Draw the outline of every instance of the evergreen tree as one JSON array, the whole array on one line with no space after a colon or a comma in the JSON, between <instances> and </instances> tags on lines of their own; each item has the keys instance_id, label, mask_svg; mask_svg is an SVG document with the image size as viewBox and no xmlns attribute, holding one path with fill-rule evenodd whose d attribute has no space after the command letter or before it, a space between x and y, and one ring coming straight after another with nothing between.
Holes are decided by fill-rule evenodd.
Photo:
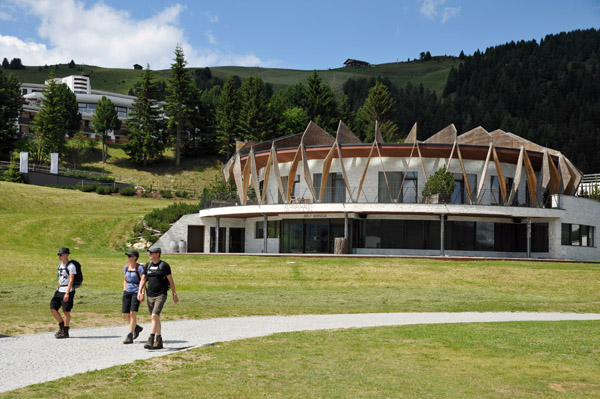
<instances>
[{"instance_id":1,"label":"evergreen tree","mask_svg":"<svg viewBox=\"0 0 600 399\"><path fill-rule=\"evenodd\" d=\"M235 148L235 140L238 135L238 131L240 124L239 118L240 104L240 94L235 82L233 76L229 75L223 87L216 106L216 130L218 154L228 159L234 152Z\"/></svg>"},{"instance_id":2,"label":"evergreen tree","mask_svg":"<svg viewBox=\"0 0 600 399\"><path fill-rule=\"evenodd\" d=\"M148 66L142 73L142 79L141 84L136 91L136 98L133 103L133 109L130 113L126 123L129 141L126 147L126 152L132 161L145 166L149 163L153 162L162 156L165 146L164 134L165 124L161 115L162 111L155 99L156 95L156 88L152 81L152 72Z\"/></svg>"},{"instance_id":3,"label":"evergreen tree","mask_svg":"<svg viewBox=\"0 0 600 399\"><path fill-rule=\"evenodd\" d=\"M241 94L242 100L240 114L240 134L242 139L249 140L265 141L273 138L272 119L264 83L258 76L249 76L243 83L241 89Z\"/></svg>"},{"instance_id":4,"label":"evergreen tree","mask_svg":"<svg viewBox=\"0 0 600 399\"><path fill-rule=\"evenodd\" d=\"M13 150L17 131L16 121L19 115L21 107L25 103L21 95L20 88L20 83L13 73L7 74L0 70L0 157L4 158L8 158L8 153Z\"/></svg>"},{"instance_id":5,"label":"evergreen tree","mask_svg":"<svg viewBox=\"0 0 600 399\"><path fill-rule=\"evenodd\" d=\"M324 129L329 131L333 131L337 128L337 124L339 120L339 113L337 107L337 103L334 94L329 85L323 84L321 79L315 69L312 74L308 79L308 86L305 93L305 97L303 107L306 111L310 119L320 126Z\"/></svg>"},{"instance_id":6,"label":"evergreen tree","mask_svg":"<svg viewBox=\"0 0 600 399\"><path fill-rule=\"evenodd\" d=\"M72 133L78 129L80 125L81 116L78 112L76 97L68 88L65 84L58 84L51 73L43 92L44 96L42 99L41 108L34 118L33 123L33 128L38 140L34 141L33 149L34 151L32 159L37 162L42 162L47 158L49 153L55 153L64 154L66 147L66 135Z\"/></svg>"},{"instance_id":7,"label":"evergreen tree","mask_svg":"<svg viewBox=\"0 0 600 399\"><path fill-rule=\"evenodd\" d=\"M189 106L193 95L192 91L191 78L187 69L185 69L187 62L184 57L184 51L178 43L175 50L175 56L174 61L171 65L171 75L168 88L169 93L166 100L166 111L169 118L168 126L170 131L175 136L174 140L176 156L176 166L180 165L181 152L182 146L182 138L190 128L190 122L194 108Z\"/></svg>"},{"instance_id":8,"label":"evergreen tree","mask_svg":"<svg viewBox=\"0 0 600 399\"><path fill-rule=\"evenodd\" d=\"M398 128L394 121L395 105L394 100L391 96L386 86L378 81L375 86L369 90L369 94L363 106L359 111L359 118L362 124L364 136L367 142L372 141L374 137L375 125L375 121L378 121L379 127L385 142L395 142L399 141L399 137L397 136Z\"/></svg>"},{"instance_id":9,"label":"evergreen tree","mask_svg":"<svg viewBox=\"0 0 600 399\"><path fill-rule=\"evenodd\" d=\"M7 58L5 57L4 56L2 63L2 68L7 69L9 69L10 65L10 64Z\"/></svg>"},{"instance_id":10,"label":"evergreen tree","mask_svg":"<svg viewBox=\"0 0 600 399\"><path fill-rule=\"evenodd\" d=\"M118 114L113 102L104 95L99 101L91 122L93 128L98 135L100 135L102 144L102 162L106 164L107 150L107 144L109 132L118 130L121 126L121 122L118 118Z\"/></svg>"}]
</instances>

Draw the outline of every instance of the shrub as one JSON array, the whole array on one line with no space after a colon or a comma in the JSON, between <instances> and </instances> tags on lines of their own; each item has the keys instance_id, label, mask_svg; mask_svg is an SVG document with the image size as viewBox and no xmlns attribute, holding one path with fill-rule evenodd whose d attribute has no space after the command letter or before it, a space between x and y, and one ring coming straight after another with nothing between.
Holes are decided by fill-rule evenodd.
<instances>
[{"instance_id":1,"label":"shrub","mask_svg":"<svg viewBox=\"0 0 600 399\"><path fill-rule=\"evenodd\" d=\"M162 233L166 232L170 228L170 224L175 222L182 216L186 214L195 213L199 212L200 208L200 204L188 204L180 202L172 204L165 208L159 209L155 209L145 216L144 219L149 227L158 230Z\"/></svg>"},{"instance_id":2,"label":"shrub","mask_svg":"<svg viewBox=\"0 0 600 399\"><path fill-rule=\"evenodd\" d=\"M93 192L97 190L98 185L96 184L86 184L88 185L83 185L77 188L81 191L84 192Z\"/></svg>"},{"instance_id":3,"label":"shrub","mask_svg":"<svg viewBox=\"0 0 600 399\"><path fill-rule=\"evenodd\" d=\"M124 187L119 190L119 193L123 196L132 196L136 194L136 190L135 187L129 186L128 187Z\"/></svg>"},{"instance_id":4,"label":"shrub","mask_svg":"<svg viewBox=\"0 0 600 399\"><path fill-rule=\"evenodd\" d=\"M456 184L452 175L446 168L447 167L443 166L435 172L435 174L430 177L425 185L422 195L425 197L430 196L435 194L448 195L452 195Z\"/></svg>"},{"instance_id":5,"label":"shrub","mask_svg":"<svg viewBox=\"0 0 600 399\"><path fill-rule=\"evenodd\" d=\"M116 180L114 177L106 175L98 174L90 172L75 170L64 172L63 175L91 180L94 180L107 183L112 183Z\"/></svg>"},{"instance_id":6,"label":"shrub","mask_svg":"<svg viewBox=\"0 0 600 399\"><path fill-rule=\"evenodd\" d=\"M110 193L118 193L119 191L119 190L118 186L114 185L110 186L108 186L110 189Z\"/></svg>"},{"instance_id":7,"label":"shrub","mask_svg":"<svg viewBox=\"0 0 600 399\"><path fill-rule=\"evenodd\" d=\"M184 190L176 190L175 192L175 196L178 197L182 198L186 198L186 199L190 197L191 195L191 194Z\"/></svg>"},{"instance_id":8,"label":"shrub","mask_svg":"<svg viewBox=\"0 0 600 399\"><path fill-rule=\"evenodd\" d=\"M4 172L3 176L3 180L7 181L8 182L20 183L24 183L24 179L22 174L20 172L16 162L12 161L9 168Z\"/></svg>"},{"instance_id":9,"label":"shrub","mask_svg":"<svg viewBox=\"0 0 600 399\"><path fill-rule=\"evenodd\" d=\"M164 190L159 190L159 192L162 198L169 199L173 197L171 190L166 189Z\"/></svg>"},{"instance_id":10,"label":"shrub","mask_svg":"<svg viewBox=\"0 0 600 399\"><path fill-rule=\"evenodd\" d=\"M143 189L141 193L141 196L144 198L148 198L152 197L152 190L147 189Z\"/></svg>"},{"instance_id":11,"label":"shrub","mask_svg":"<svg viewBox=\"0 0 600 399\"><path fill-rule=\"evenodd\" d=\"M112 191L110 186L106 186L98 185L95 192L101 195L107 195L111 193L111 191Z\"/></svg>"}]
</instances>

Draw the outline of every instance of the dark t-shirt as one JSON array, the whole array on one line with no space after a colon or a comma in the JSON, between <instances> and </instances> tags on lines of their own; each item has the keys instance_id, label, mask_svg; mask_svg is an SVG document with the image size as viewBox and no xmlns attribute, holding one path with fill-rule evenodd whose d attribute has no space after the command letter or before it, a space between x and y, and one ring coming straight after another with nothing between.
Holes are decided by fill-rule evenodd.
<instances>
[{"instance_id":1,"label":"dark t-shirt","mask_svg":"<svg viewBox=\"0 0 600 399\"><path fill-rule=\"evenodd\" d=\"M148 285L147 288L147 296L152 297L167 294L169 287L169 282L166 276L171 275L171 270L169 264L161 260L157 265L150 261L144 267L143 274L147 276Z\"/></svg>"}]
</instances>

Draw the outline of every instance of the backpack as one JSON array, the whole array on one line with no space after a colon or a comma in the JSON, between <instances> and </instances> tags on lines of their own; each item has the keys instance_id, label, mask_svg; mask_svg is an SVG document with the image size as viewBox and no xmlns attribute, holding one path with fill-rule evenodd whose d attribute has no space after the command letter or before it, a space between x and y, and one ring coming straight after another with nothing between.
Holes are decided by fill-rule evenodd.
<instances>
[{"instance_id":1,"label":"backpack","mask_svg":"<svg viewBox=\"0 0 600 399\"><path fill-rule=\"evenodd\" d=\"M167 277L164 271L164 263L166 263L162 260L161 259L158 265L158 269L160 273L163 277L163 284L167 279ZM144 269L147 273L147 271L152 264L154 262L150 261L145 265ZM170 285L167 281L166 285L167 287L167 291L170 290Z\"/></svg>"},{"instance_id":2,"label":"backpack","mask_svg":"<svg viewBox=\"0 0 600 399\"><path fill-rule=\"evenodd\" d=\"M70 260L69 263L71 263L75 266L76 270L76 273L74 279L73 287L76 289L80 287L82 285L83 281L83 275L81 265L80 263L74 260Z\"/></svg>"}]
</instances>

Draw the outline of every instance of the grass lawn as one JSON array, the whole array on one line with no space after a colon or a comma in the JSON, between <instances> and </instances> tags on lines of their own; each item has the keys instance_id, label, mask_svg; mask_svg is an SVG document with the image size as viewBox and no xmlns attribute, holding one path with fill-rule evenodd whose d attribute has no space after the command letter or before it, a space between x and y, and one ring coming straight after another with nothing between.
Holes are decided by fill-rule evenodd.
<instances>
[{"instance_id":1,"label":"grass lawn","mask_svg":"<svg viewBox=\"0 0 600 399\"><path fill-rule=\"evenodd\" d=\"M143 396L240 397L415 397L511 397L600 397L599 322L532 322L453 325L411 326L294 333L221 344L85 374L6 393L1 397L121 397L134 388ZM166 255L162 258L171 264L181 303L167 302L164 315L165 320L227 316L373 312L466 311L530 311L599 312L600 268L597 264L496 261L463 262L393 258L320 258ZM47 308L54 289L57 262L56 249L67 245L84 267L85 285L77 292L72 322L73 328L123 324L120 317L124 237L136 221L154 207L168 205L170 201L109 196L0 182L0 217L4 224L0 236L0 271L3 277L0 281L0 334L11 335L55 330L55 324ZM141 315L142 322L149 322L147 315Z\"/></svg>"}]
</instances>

